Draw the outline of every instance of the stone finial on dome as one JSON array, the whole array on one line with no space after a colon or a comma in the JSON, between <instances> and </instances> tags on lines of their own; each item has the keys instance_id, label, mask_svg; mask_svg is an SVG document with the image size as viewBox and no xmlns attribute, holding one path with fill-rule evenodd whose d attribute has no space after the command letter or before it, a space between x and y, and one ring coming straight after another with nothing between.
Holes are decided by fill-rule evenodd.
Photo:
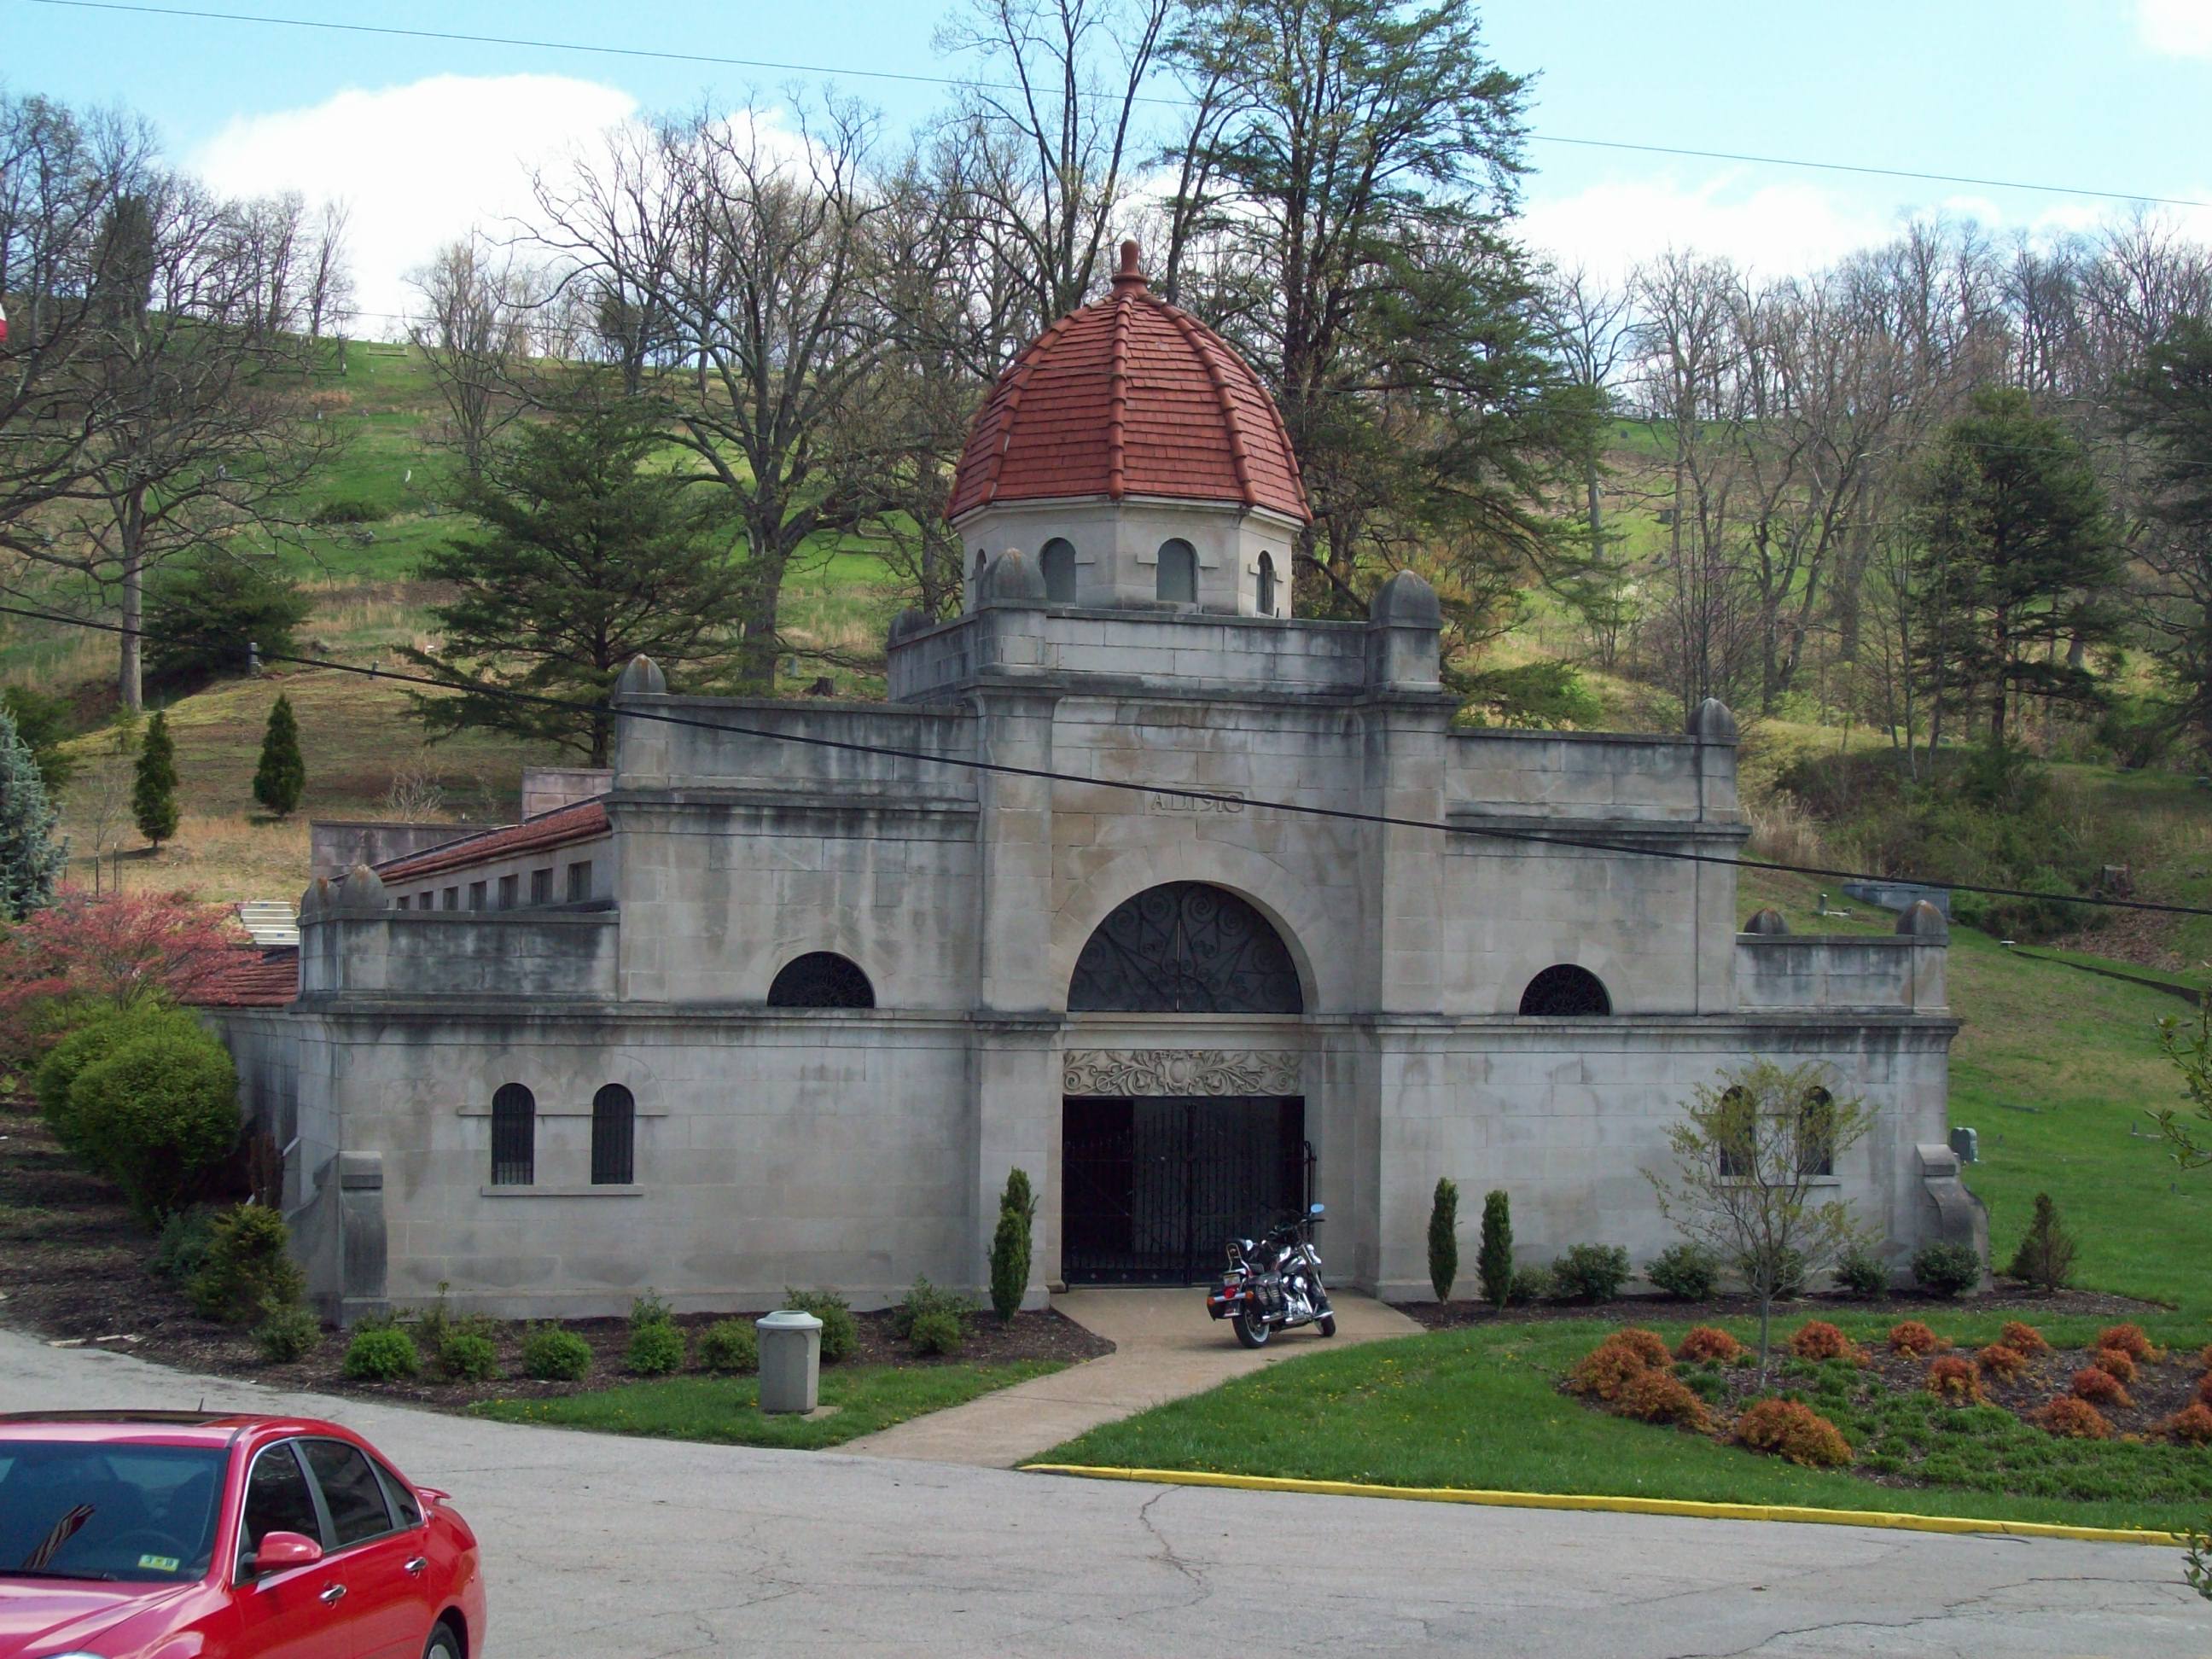
<instances>
[{"instance_id":1,"label":"stone finial on dome","mask_svg":"<svg viewBox=\"0 0 2212 1659\"><path fill-rule=\"evenodd\" d=\"M374 871L364 864L356 864L344 878L333 908L337 914L350 915L372 915L382 914L388 906L386 885Z\"/></svg>"},{"instance_id":2,"label":"stone finial on dome","mask_svg":"<svg viewBox=\"0 0 2212 1659\"><path fill-rule=\"evenodd\" d=\"M1699 704L1688 720L1686 729L1688 734L1701 742L1716 743L1735 743L1738 737L1737 722L1730 708L1719 699L1709 696Z\"/></svg>"},{"instance_id":3,"label":"stone finial on dome","mask_svg":"<svg viewBox=\"0 0 2212 1659\"><path fill-rule=\"evenodd\" d=\"M1041 569L1026 560L1018 550L1008 549L989 562L977 586L977 609L996 606L1043 606L1048 601L1048 589Z\"/></svg>"},{"instance_id":4,"label":"stone finial on dome","mask_svg":"<svg viewBox=\"0 0 2212 1659\"><path fill-rule=\"evenodd\" d=\"M331 907L329 878L319 877L312 880L301 895L297 908L297 918L302 923L320 919Z\"/></svg>"},{"instance_id":5,"label":"stone finial on dome","mask_svg":"<svg viewBox=\"0 0 2212 1659\"><path fill-rule=\"evenodd\" d=\"M894 618L889 630L889 643L895 646L911 637L926 631L934 625L934 620L928 612L915 608L902 610Z\"/></svg>"},{"instance_id":6,"label":"stone finial on dome","mask_svg":"<svg viewBox=\"0 0 2212 1659\"><path fill-rule=\"evenodd\" d=\"M615 686L615 696L618 698L629 696L665 695L668 690L665 673L648 655L639 653L633 657L623 671Z\"/></svg>"},{"instance_id":7,"label":"stone finial on dome","mask_svg":"<svg viewBox=\"0 0 2212 1659\"><path fill-rule=\"evenodd\" d=\"M1942 911L1926 898L1915 901L1900 914L1895 927L1896 933L1932 943L1948 943L1948 924Z\"/></svg>"},{"instance_id":8,"label":"stone finial on dome","mask_svg":"<svg viewBox=\"0 0 2212 1659\"><path fill-rule=\"evenodd\" d=\"M1742 932L1747 935L1772 937L1788 935L1790 931L1785 917L1779 910L1770 907L1762 908L1753 915L1743 926Z\"/></svg>"},{"instance_id":9,"label":"stone finial on dome","mask_svg":"<svg viewBox=\"0 0 2212 1659\"><path fill-rule=\"evenodd\" d=\"M1433 586L1414 572L1401 570L1382 586L1370 603L1370 621L1378 623L1413 627L1441 628L1441 606Z\"/></svg>"}]
</instances>

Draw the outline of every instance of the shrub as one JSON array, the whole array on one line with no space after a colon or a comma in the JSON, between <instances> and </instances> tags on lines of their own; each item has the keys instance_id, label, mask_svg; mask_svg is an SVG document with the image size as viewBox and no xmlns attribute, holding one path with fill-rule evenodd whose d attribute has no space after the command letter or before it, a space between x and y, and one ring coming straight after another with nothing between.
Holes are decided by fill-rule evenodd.
<instances>
[{"instance_id":1,"label":"shrub","mask_svg":"<svg viewBox=\"0 0 2212 1659\"><path fill-rule=\"evenodd\" d=\"M2160 1357L2160 1352L2150 1341L2140 1326L2132 1322L2104 1328L2099 1333L2095 1345L2098 1349L2120 1352L2140 1362L2154 1361Z\"/></svg>"},{"instance_id":2,"label":"shrub","mask_svg":"<svg viewBox=\"0 0 2212 1659\"><path fill-rule=\"evenodd\" d=\"M1642 1354L1633 1347L1608 1338L1579 1360L1569 1373L1566 1385L1571 1392L1609 1402L1618 1398L1635 1377L1650 1369Z\"/></svg>"},{"instance_id":3,"label":"shrub","mask_svg":"<svg viewBox=\"0 0 2212 1659\"><path fill-rule=\"evenodd\" d=\"M957 1354L964 1344L965 1332L962 1321L953 1313L939 1310L923 1314L915 1321L910 1335L911 1345L918 1353L951 1356Z\"/></svg>"},{"instance_id":4,"label":"shrub","mask_svg":"<svg viewBox=\"0 0 2212 1659\"><path fill-rule=\"evenodd\" d=\"M1629 1380L1613 1404L1620 1415L1647 1422L1686 1426L1703 1431L1711 1426L1711 1419L1704 1401L1681 1380L1667 1370L1647 1370Z\"/></svg>"},{"instance_id":5,"label":"shrub","mask_svg":"<svg viewBox=\"0 0 2212 1659\"><path fill-rule=\"evenodd\" d=\"M1962 1358L1947 1355L1935 1358L1929 1366L1924 1384L1927 1390L1948 1404L1960 1405L1972 1403L1983 1398L1978 1370L1972 1362Z\"/></svg>"},{"instance_id":6,"label":"shrub","mask_svg":"<svg viewBox=\"0 0 2212 1659\"><path fill-rule=\"evenodd\" d=\"M1836 1426L1801 1402L1774 1398L1759 1400L1738 1419L1734 1432L1738 1442L1750 1449L1776 1455L1801 1466L1817 1468L1847 1466L1852 1459L1851 1448Z\"/></svg>"},{"instance_id":7,"label":"shrub","mask_svg":"<svg viewBox=\"0 0 2212 1659\"><path fill-rule=\"evenodd\" d=\"M1502 1310L1510 1301L1534 1299L1522 1296L1515 1269L1509 1194L1495 1188L1485 1196L1477 1272L1483 1297L1495 1307Z\"/></svg>"},{"instance_id":8,"label":"shrub","mask_svg":"<svg viewBox=\"0 0 2212 1659\"><path fill-rule=\"evenodd\" d=\"M1550 1269L1540 1266L1532 1265L1514 1269L1512 1277L1510 1298L1515 1304L1529 1304L1548 1301L1556 1291L1553 1276Z\"/></svg>"},{"instance_id":9,"label":"shrub","mask_svg":"<svg viewBox=\"0 0 2212 1659\"><path fill-rule=\"evenodd\" d=\"M2131 1407L2133 1401L2120 1381L2109 1371L2093 1365L2076 1371L2070 1382L2070 1391L2077 1398L2096 1405L2124 1409Z\"/></svg>"},{"instance_id":10,"label":"shrub","mask_svg":"<svg viewBox=\"0 0 2212 1659\"><path fill-rule=\"evenodd\" d=\"M2212 1408L2202 1403L2191 1403L2166 1419L2161 1426L2162 1430L2179 1443L2197 1447L2212 1446Z\"/></svg>"},{"instance_id":11,"label":"shrub","mask_svg":"<svg viewBox=\"0 0 2212 1659\"><path fill-rule=\"evenodd\" d=\"M2209 1373L2206 1376L2200 1380L2197 1391L2197 1398L2202 1403L2212 1406L2212 1373Z\"/></svg>"},{"instance_id":12,"label":"shrub","mask_svg":"<svg viewBox=\"0 0 2212 1659\"><path fill-rule=\"evenodd\" d=\"M1874 1250L1856 1244L1844 1253L1836 1263L1835 1274L1838 1283L1855 1293L1870 1297L1887 1294L1891 1285L1888 1265Z\"/></svg>"},{"instance_id":13,"label":"shrub","mask_svg":"<svg viewBox=\"0 0 2212 1659\"><path fill-rule=\"evenodd\" d=\"M543 1381L579 1381L589 1374L594 1352L586 1339L561 1327L550 1325L532 1328L524 1337L521 1350L521 1363L526 1376Z\"/></svg>"},{"instance_id":14,"label":"shrub","mask_svg":"<svg viewBox=\"0 0 2212 1659\"><path fill-rule=\"evenodd\" d=\"M1017 1167L1011 1170L1002 1197L999 1219L994 1230L989 1258L991 1296L994 1309L1002 1322L1011 1322L1018 1310L1027 1288L1032 1254L1032 1230L1036 1205L1027 1172ZM825 1328L823 1359L830 1360L828 1331Z\"/></svg>"},{"instance_id":15,"label":"shrub","mask_svg":"<svg viewBox=\"0 0 2212 1659\"><path fill-rule=\"evenodd\" d=\"M1574 1245L1553 1262L1552 1271L1558 1294L1565 1299L1592 1303L1614 1300L1630 1275L1628 1252L1622 1247L1585 1243Z\"/></svg>"},{"instance_id":16,"label":"shrub","mask_svg":"<svg viewBox=\"0 0 2212 1659\"><path fill-rule=\"evenodd\" d=\"M356 1381L390 1382L416 1376L420 1370L420 1358L412 1338L404 1331L392 1326L359 1328L350 1340L342 1364L343 1376Z\"/></svg>"},{"instance_id":17,"label":"shrub","mask_svg":"<svg viewBox=\"0 0 2212 1659\"><path fill-rule=\"evenodd\" d=\"M2212 1344L2208 1344L2197 1355L2196 1363L2201 1370L2212 1374Z\"/></svg>"},{"instance_id":18,"label":"shrub","mask_svg":"<svg viewBox=\"0 0 2212 1659\"><path fill-rule=\"evenodd\" d=\"M2054 1399L2029 1416L2031 1420L2057 1437L2103 1440L2111 1437L2113 1430L2108 1419L2093 1405L2079 1398L2063 1395Z\"/></svg>"},{"instance_id":19,"label":"shrub","mask_svg":"<svg viewBox=\"0 0 2212 1659\"><path fill-rule=\"evenodd\" d=\"M827 1364L840 1363L857 1352L859 1330L848 1303L832 1290L803 1292L787 1288L783 1307L808 1313L822 1321L820 1360Z\"/></svg>"},{"instance_id":20,"label":"shrub","mask_svg":"<svg viewBox=\"0 0 2212 1659\"><path fill-rule=\"evenodd\" d=\"M1686 1241L1669 1247L1655 1257L1647 1268L1647 1276L1656 1288L1686 1301L1705 1301L1712 1296L1718 1282L1719 1264L1712 1251Z\"/></svg>"},{"instance_id":21,"label":"shrub","mask_svg":"<svg viewBox=\"0 0 2212 1659\"><path fill-rule=\"evenodd\" d=\"M169 1217L163 1224L150 1266L155 1275L179 1285L188 1285L207 1264L215 1210L208 1206L195 1206Z\"/></svg>"},{"instance_id":22,"label":"shrub","mask_svg":"<svg viewBox=\"0 0 2212 1659\"><path fill-rule=\"evenodd\" d=\"M1638 1353L1648 1367L1662 1370L1671 1369L1674 1358L1664 1340L1655 1332L1642 1328L1625 1327L1605 1340L1628 1348Z\"/></svg>"},{"instance_id":23,"label":"shrub","mask_svg":"<svg viewBox=\"0 0 2212 1659\"><path fill-rule=\"evenodd\" d=\"M687 1356L684 1334L672 1322L661 1320L633 1325L626 1353L626 1364L634 1374L643 1376L667 1376L680 1370Z\"/></svg>"},{"instance_id":24,"label":"shrub","mask_svg":"<svg viewBox=\"0 0 2212 1659\"><path fill-rule=\"evenodd\" d=\"M437 1368L441 1376L451 1381L486 1382L500 1376L496 1347L491 1336L473 1329L453 1329L444 1337L436 1352Z\"/></svg>"},{"instance_id":25,"label":"shrub","mask_svg":"<svg viewBox=\"0 0 2212 1659\"><path fill-rule=\"evenodd\" d=\"M2125 1351L2114 1348L2100 1348L2095 1352L2090 1362L2094 1367L2105 1372L2124 1385L2136 1381L2138 1370L2134 1358Z\"/></svg>"},{"instance_id":26,"label":"shrub","mask_svg":"<svg viewBox=\"0 0 2212 1659\"><path fill-rule=\"evenodd\" d=\"M634 1298L629 1321L633 1328L650 1324L671 1324L674 1317L671 1306L649 1289L643 1294Z\"/></svg>"},{"instance_id":27,"label":"shrub","mask_svg":"<svg viewBox=\"0 0 2212 1659\"><path fill-rule=\"evenodd\" d=\"M2001 1344L2023 1355L2030 1355L2050 1352L2050 1345L2036 1328L2018 1321L2008 1321L2003 1326L1998 1340Z\"/></svg>"},{"instance_id":28,"label":"shrub","mask_svg":"<svg viewBox=\"0 0 2212 1659\"><path fill-rule=\"evenodd\" d=\"M267 1206L243 1203L216 1213L210 1221L204 1263L186 1288L194 1309L206 1316L237 1325L251 1325L299 1304L305 1289L304 1276L289 1255L289 1230L280 1212Z\"/></svg>"},{"instance_id":29,"label":"shrub","mask_svg":"<svg viewBox=\"0 0 2212 1659\"><path fill-rule=\"evenodd\" d=\"M2027 1370L2027 1358L2020 1351L2001 1342L1984 1346L1977 1355L1978 1368L1984 1376L2004 1382L2014 1381Z\"/></svg>"},{"instance_id":30,"label":"shrub","mask_svg":"<svg viewBox=\"0 0 2212 1659\"><path fill-rule=\"evenodd\" d=\"M390 507L359 497L341 495L332 497L313 510L308 515L307 523L316 526L347 525L380 522L392 516Z\"/></svg>"},{"instance_id":31,"label":"shrub","mask_svg":"<svg viewBox=\"0 0 2212 1659\"><path fill-rule=\"evenodd\" d=\"M319 1346L323 1334L319 1321L307 1309L295 1306L272 1310L252 1331L252 1339L264 1360L271 1364L289 1363L301 1358Z\"/></svg>"},{"instance_id":32,"label":"shrub","mask_svg":"<svg viewBox=\"0 0 2212 1659\"><path fill-rule=\"evenodd\" d=\"M1732 1364L1744 1357L1748 1352L1745 1346L1727 1331L1716 1327L1702 1326L1691 1328L1676 1351L1676 1358L1685 1362L1709 1361Z\"/></svg>"},{"instance_id":33,"label":"shrub","mask_svg":"<svg viewBox=\"0 0 2212 1659\"><path fill-rule=\"evenodd\" d=\"M973 1303L966 1296L937 1287L924 1277L918 1277L903 1301L892 1310L890 1322L895 1334L903 1340L910 1338L916 1319L934 1313L945 1313L958 1320L975 1310Z\"/></svg>"},{"instance_id":34,"label":"shrub","mask_svg":"<svg viewBox=\"0 0 2212 1659\"><path fill-rule=\"evenodd\" d=\"M236 1146L240 1127L234 1068L222 1045L203 1032L171 1028L139 1030L116 1044L79 1072L69 1090L70 1114L94 1162L116 1182L141 1219L151 1224L185 1206Z\"/></svg>"},{"instance_id":35,"label":"shrub","mask_svg":"<svg viewBox=\"0 0 2212 1659\"><path fill-rule=\"evenodd\" d=\"M1947 1350L1949 1345L1921 1321L1909 1320L1893 1325L1888 1335L1889 1346L1893 1352L1918 1357Z\"/></svg>"},{"instance_id":36,"label":"shrub","mask_svg":"<svg viewBox=\"0 0 2212 1659\"><path fill-rule=\"evenodd\" d=\"M1458 1271L1457 1221L1458 1188L1449 1179L1440 1177L1434 1191L1427 1237L1428 1267L1432 1290L1438 1303L1448 1303Z\"/></svg>"},{"instance_id":37,"label":"shrub","mask_svg":"<svg viewBox=\"0 0 2212 1659\"><path fill-rule=\"evenodd\" d=\"M2008 1275L2054 1292L2069 1282L2078 1246L2071 1235L2060 1223L2055 1204L2048 1194L2039 1193L2035 1196L2033 1218L2007 1268Z\"/></svg>"},{"instance_id":38,"label":"shrub","mask_svg":"<svg viewBox=\"0 0 2212 1659\"><path fill-rule=\"evenodd\" d=\"M1953 1296L1978 1287L1981 1281L1981 1261L1972 1246L1962 1243L1936 1241L1922 1246L1911 1257L1911 1268L1915 1281L1924 1289L1938 1295Z\"/></svg>"},{"instance_id":39,"label":"shrub","mask_svg":"<svg viewBox=\"0 0 2212 1659\"><path fill-rule=\"evenodd\" d=\"M751 1374L758 1370L757 1332L750 1322L735 1317L714 1322L700 1336L696 1354L702 1368L711 1372L732 1375Z\"/></svg>"},{"instance_id":40,"label":"shrub","mask_svg":"<svg viewBox=\"0 0 2212 1659\"><path fill-rule=\"evenodd\" d=\"M1867 1355L1834 1324L1821 1321L1807 1321L1789 1339L1790 1350L1796 1357L1817 1362L1844 1358L1855 1364L1864 1364Z\"/></svg>"}]
</instances>

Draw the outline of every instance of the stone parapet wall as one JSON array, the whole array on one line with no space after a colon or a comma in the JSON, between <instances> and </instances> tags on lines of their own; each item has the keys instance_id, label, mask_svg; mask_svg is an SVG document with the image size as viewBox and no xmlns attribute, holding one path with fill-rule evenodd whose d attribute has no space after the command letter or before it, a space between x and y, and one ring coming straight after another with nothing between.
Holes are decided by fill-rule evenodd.
<instances>
[{"instance_id":1,"label":"stone parapet wall","mask_svg":"<svg viewBox=\"0 0 2212 1659\"><path fill-rule=\"evenodd\" d=\"M612 911L546 909L508 912L385 912L373 915L332 915L302 921L301 998L307 1000L350 998L472 996L564 999L611 997L616 991L618 922Z\"/></svg>"},{"instance_id":2,"label":"stone parapet wall","mask_svg":"<svg viewBox=\"0 0 2212 1659\"><path fill-rule=\"evenodd\" d=\"M1888 1011L1939 1013L1947 1009L1944 969L1946 953L1943 944L1909 936L1873 937L1846 935L1741 935L1735 941L1735 981L1738 1006L1747 1011L1806 1013L1825 1011Z\"/></svg>"},{"instance_id":3,"label":"stone parapet wall","mask_svg":"<svg viewBox=\"0 0 2212 1659\"><path fill-rule=\"evenodd\" d=\"M978 792L973 772L912 757L917 755L971 756L977 742L973 715L963 708L927 708L823 701L792 702L697 698L665 695L625 697L623 708L673 718L620 720L614 791L617 796L698 788L758 792L783 798L834 791L832 804L862 808L881 801L935 798L974 802Z\"/></svg>"},{"instance_id":4,"label":"stone parapet wall","mask_svg":"<svg viewBox=\"0 0 2212 1659\"><path fill-rule=\"evenodd\" d=\"M415 854L482 832L486 826L450 823L413 823L393 821L310 820L310 878L341 877L358 865L373 866Z\"/></svg>"}]
</instances>

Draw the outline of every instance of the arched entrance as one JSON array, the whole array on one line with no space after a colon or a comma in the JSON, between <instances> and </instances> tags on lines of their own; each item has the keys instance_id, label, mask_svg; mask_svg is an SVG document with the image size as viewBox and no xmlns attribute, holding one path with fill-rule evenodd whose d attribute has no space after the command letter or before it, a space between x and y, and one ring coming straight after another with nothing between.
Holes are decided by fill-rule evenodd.
<instances>
[{"instance_id":1,"label":"arched entrance","mask_svg":"<svg viewBox=\"0 0 2212 1659\"><path fill-rule=\"evenodd\" d=\"M1068 991L1070 1013L1186 1017L1189 1023L1146 1020L1143 1046L1087 1048L1077 1036L1064 1054L1061 1274L1068 1283L1193 1283L1213 1271L1226 1237L1252 1231L1274 1212L1304 1203L1311 1182L1297 1032L1264 1024L1237 1041L1233 1021L1304 1013L1304 996L1293 957L1273 924L1240 896L1206 884L1180 881L1148 889L1121 903L1096 928L1079 957Z\"/></svg>"}]
</instances>

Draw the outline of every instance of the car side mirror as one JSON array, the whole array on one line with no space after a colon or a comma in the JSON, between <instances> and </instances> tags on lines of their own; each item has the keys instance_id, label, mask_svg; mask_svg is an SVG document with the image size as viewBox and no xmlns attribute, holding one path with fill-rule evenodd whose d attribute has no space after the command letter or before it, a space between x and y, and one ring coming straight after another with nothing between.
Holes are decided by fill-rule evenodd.
<instances>
[{"instance_id":1,"label":"car side mirror","mask_svg":"<svg viewBox=\"0 0 2212 1659\"><path fill-rule=\"evenodd\" d=\"M251 1565L257 1576L311 1565L321 1559L324 1553L319 1542L299 1533L271 1530L260 1539Z\"/></svg>"}]
</instances>

